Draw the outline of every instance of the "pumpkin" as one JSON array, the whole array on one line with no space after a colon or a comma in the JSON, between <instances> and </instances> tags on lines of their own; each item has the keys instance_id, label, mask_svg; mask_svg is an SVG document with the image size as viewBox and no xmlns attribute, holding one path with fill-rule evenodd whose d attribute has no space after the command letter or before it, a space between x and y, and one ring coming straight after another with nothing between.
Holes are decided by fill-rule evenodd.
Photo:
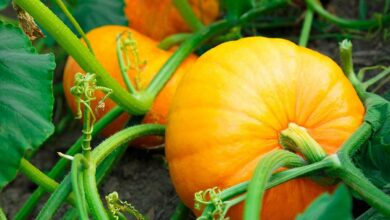
<instances>
[{"instance_id":1,"label":"pumpkin","mask_svg":"<svg viewBox=\"0 0 390 220\"><path fill-rule=\"evenodd\" d=\"M152 0L126 0L125 14L129 20L130 27L156 40L161 40L167 36L170 35L181 32L190 32L189 28L173 4L171 0L162 0L158 1ZM219 0L189 0L189 4L191 5L194 12L197 16L204 24L208 24L215 20L219 14Z\"/></svg>"},{"instance_id":2,"label":"pumpkin","mask_svg":"<svg viewBox=\"0 0 390 220\"><path fill-rule=\"evenodd\" d=\"M315 51L298 46L288 40L259 37L249 37L219 45L202 55L180 83L172 103L166 131L166 154L172 181L179 196L188 207L193 207L195 192L215 187L224 189L250 179L255 167L264 154L275 149L281 149L278 139L279 135L291 122L306 128L311 136L330 154L335 153L340 146L361 124L365 110L353 87L337 64L329 58ZM262 219L292 219L319 195L330 188L318 184L307 178L299 178L280 185L267 191L263 203ZM243 203L231 209L227 214L233 219L241 219Z\"/></svg>"},{"instance_id":3,"label":"pumpkin","mask_svg":"<svg viewBox=\"0 0 390 220\"><path fill-rule=\"evenodd\" d=\"M140 89L144 89L149 83L157 72L167 60L173 52L164 51L157 48L157 42L127 27L110 25L97 28L89 32L87 36L90 42L96 57L111 75L114 78L119 82L121 86L125 88L125 85L121 75L116 52L116 41L117 35L126 31L131 32L131 36L137 43L139 54L139 58L146 63L140 75L139 85ZM146 115L143 121L145 123L154 123L165 124L168 113L169 106L178 83L183 75L192 65L196 59L196 56L192 55L184 61L165 86L156 98L150 110ZM63 83L66 99L72 111L76 113L76 105L74 96L69 92L74 83L74 75L78 72L85 73L72 57L69 57L64 70ZM129 118L129 114L125 113L110 124L102 133L106 136L108 136L123 128ZM109 99L105 101L105 109L99 109L95 114L98 120L117 105L113 101ZM105 97L102 92L96 92L96 100L91 103L91 108L95 109L98 101ZM159 144L163 142L162 138L156 140L149 139L149 143L144 144L149 145ZM136 72L133 68L128 71L129 76L133 81L133 86Z\"/></svg>"}]
</instances>

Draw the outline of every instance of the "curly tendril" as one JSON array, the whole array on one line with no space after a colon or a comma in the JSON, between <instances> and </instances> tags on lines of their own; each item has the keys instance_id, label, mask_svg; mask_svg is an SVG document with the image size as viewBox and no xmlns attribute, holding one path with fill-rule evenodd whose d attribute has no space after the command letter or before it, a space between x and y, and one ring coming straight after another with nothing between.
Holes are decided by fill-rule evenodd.
<instances>
[{"instance_id":1,"label":"curly tendril","mask_svg":"<svg viewBox=\"0 0 390 220\"><path fill-rule=\"evenodd\" d=\"M207 205L211 204L216 208L207 216L212 216L212 219L224 220L226 214L229 207L226 203L222 201L221 192L222 192L218 187L214 187L203 191L196 192L194 195L194 201L195 199L194 207L195 209L200 210L206 206ZM202 216L196 219L199 220L203 220L208 219L208 217Z\"/></svg>"},{"instance_id":2,"label":"curly tendril","mask_svg":"<svg viewBox=\"0 0 390 220\"><path fill-rule=\"evenodd\" d=\"M117 54L120 67L122 76L126 85L128 89L131 93L135 93L141 89L140 82L141 74L146 64L146 60L141 61L137 44L136 40L132 36L131 32L125 31L117 35ZM136 70L135 83L135 90L126 72L131 69Z\"/></svg>"},{"instance_id":3,"label":"curly tendril","mask_svg":"<svg viewBox=\"0 0 390 220\"><path fill-rule=\"evenodd\" d=\"M113 91L112 89L100 86L97 86L96 74L86 73L85 75L81 73L75 73L75 81L74 85L71 89L71 94L75 96L76 106L77 111L75 119L81 119L82 115L81 104L85 106L84 110L88 112L88 113L92 118L91 122L88 115L88 119L85 123L89 124L83 128L86 128L81 131L84 135L84 142L83 149L89 149L89 143L92 139L93 125L96 121L96 117L93 110L92 110L90 105L90 101L96 100L95 91L101 91L107 94L99 101L99 102L95 110L102 108L105 106L104 102L109 96Z\"/></svg>"},{"instance_id":4,"label":"curly tendril","mask_svg":"<svg viewBox=\"0 0 390 220\"><path fill-rule=\"evenodd\" d=\"M117 220L119 219L119 215L123 212L126 212L132 215L138 220L144 220L145 218L140 212L136 210L134 206L129 203L125 201L120 200L119 197L118 193L114 191L105 197L109 209L113 217Z\"/></svg>"}]
</instances>

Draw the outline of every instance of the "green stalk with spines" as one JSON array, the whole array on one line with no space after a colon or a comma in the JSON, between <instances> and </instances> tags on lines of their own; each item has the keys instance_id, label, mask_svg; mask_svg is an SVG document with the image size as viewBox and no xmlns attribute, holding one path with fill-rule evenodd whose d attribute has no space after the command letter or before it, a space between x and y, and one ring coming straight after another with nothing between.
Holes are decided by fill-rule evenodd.
<instances>
[{"instance_id":1,"label":"green stalk with spines","mask_svg":"<svg viewBox=\"0 0 390 220\"><path fill-rule=\"evenodd\" d=\"M345 74L354 87L357 93L361 100L364 100L366 96L366 92L361 82L356 75L354 69L352 55L352 44L349 40L345 40L341 42L339 46L340 50L340 56L343 70Z\"/></svg>"},{"instance_id":2,"label":"green stalk with spines","mask_svg":"<svg viewBox=\"0 0 390 220\"><path fill-rule=\"evenodd\" d=\"M307 174L315 172L321 170L339 166L339 160L337 156L332 155L327 157L319 162L300 167L290 169L273 174L267 184L266 188L268 189L276 186L295 178L303 176ZM246 193L248 186L250 182L246 181L247 182L240 183L236 185L226 189L221 192L221 198L224 202L228 200L244 193ZM206 206L202 213L201 217L207 218L208 214L207 213L211 212L214 208L212 204ZM245 197L243 197L241 201L244 201Z\"/></svg>"},{"instance_id":3,"label":"green stalk with spines","mask_svg":"<svg viewBox=\"0 0 390 220\"><path fill-rule=\"evenodd\" d=\"M308 8L309 9L306 9L304 21L301 31L301 32L298 45L305 47L307 46L309 40L312 23L313 21L314 13L312 9Z\"/></svg>"},{"instance_id":4,"label":"green stalk with spines","mask_svg":"<svg viewBox=\"0 0 390 220\"><path fill-rule=\"evenodd\" d=\"M385 15L381 18L381 22L380 20L374 18L366 20L353 20L341 18L334 15L325 10L321 5L321 3L317 0L305 0L307 6L313 10L316 13L322 17L335 24L341 27L356 29L361 30L359 29L364 29L366 30L380 27L381 25L385 25L389 23L390 23L390 14Z\"/></svg>"},{"instance_id":5,"label":"green stalk with spines","mask_svg":"<svg viewBox=\"0 0 390 220\"><path fill-rule=\"evenodd\" d=\"M15 220L19 220L26 219L30 215L39 200L44 194L45 191L42 186L39 186L32 194L28 200L27 200L23 206L18 212L14 218ZM116 107L110 111L104 116L94 125L94 129L91 135L93 137L100 133L109 123L118 117L123 113L123 109L119 107ZM64 158L61 158L48 174L47 174L50 178L55 179L59 177L63 173L70 161ZM81 146L83 141L83 137L80 137L69 149L66 153L68 155L74 155L81 151Z\"/></svg>"},{"instance_id":6,"label":"green stalk with spines","mask_svg":"<svg viewBox=\"0 0 390 220\"><path fill-rule=\"evenodd\" d=\"M174 0L172 1L174 5L179 12L182 17L192 31L197 31L203 28L204 26L202 23L195 14L191 6L188 1L189 0Z\"/></svg>"},{"instance_id":7,"label":"green stalk with spines","mask_svg":"<svg viewBox=\"0 0 390 220\"><path fill-rule=\"evenodd\" d=\"M71 190L71 179L67 175L62 181L56 189L54 190L49 199L45 204L41 210L36 218L37 220L41 220L52 219L54 215L58 209L68 196ZM75 205L75 201L72 202L71 205Z\"/></svg>"},{"instance_id":8,"label":"green stalk with spines","mask_svg":"<svg viewBox=\"0 0 390 220\"><path fill-rule=\"evenodd\" d=\"M114 91L111 99L128 111L133 114L138 115L146 113L149 109L153 101L147 96L139 97L141 96L133 96L126 92L126 90L121 87L118 82L114 80L96 58L79 40L63 22L39 0L15 0L14 3L18 5L35 18L45 30L51 34L61 47L63 47L68 53L71 56L75 59L82 69L88 72L97 74L97 79L100 84L112 89Z\"/></svg>"},{"instance_id":9,"label":"green stalk with spines","mask_svg":"<svg viewBox=\"0 0 390 220\"><path fill-rule=\"evenodd\" d=\"M254 171L253 176L250 182L248 188L244 208L243 219L248 220L256 219L260 219L260 215L262 206L262 199L264 195L266 188L267 183L271 176L274 171L279 168L284 167L296 167L303 166L307 164L305 160L296 154L285 150L275 150L277 151L272 151L264 155L260 160Z\"/></svg>"},{"instance_id":10,"label":"green stalk with spines","mask_svg":"<svg viewBox=\"0 0 390 220\"><path fill-rule=\"evenodd\" d=\"M63 2L62 0L55 0L55 1L60 8L79 34L80 34L82 38L86 44L90 52L93 54L93 49L88 38L87 38L85 33L77 21L69 11L66 6Z\"/></svg>"},{"instance_id":11,"label":"green stalk with spines","mask_svg":"<svg viewBox=\"0 0 390 220\"><path fill-rule=\"evenodd\" d=\"M183 42L191 36L191 34L187 33L178 33L180 34L175 34L167 37L162 40L158 45L159 48L165 50L167 50L174 46L179 44Z\"/></svg>"},{"instance_id":12,"label":"green stalk with spines","mask_svg":"<svg viewBox=\"0 0 390 220\"><path fill-rule=\"evenodd\" d=\"M76 204L77 210L78 208L79 218L82 220L88 220L88 213L85 195L85 190L84 190L82 170L83 170L85 166L88 166L88 162L84 160L86 159L80 154L76 154L72 162L71 172L71 176L72 190L75 196Z\"/></svg>"}]
</instances>

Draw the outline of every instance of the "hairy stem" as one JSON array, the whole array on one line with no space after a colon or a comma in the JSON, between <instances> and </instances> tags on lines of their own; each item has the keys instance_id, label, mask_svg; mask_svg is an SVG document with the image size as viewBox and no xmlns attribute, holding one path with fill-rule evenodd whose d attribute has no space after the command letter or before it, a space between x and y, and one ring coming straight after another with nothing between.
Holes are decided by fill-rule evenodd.
<instances>
[{"instance_id":1,"label":"hairy stem","mask_svg":"<svg viewBox=\"0 0 390 220\"><path fill-rule=\"evenodd\" d=\"M379 189L368 180L361 171L361 170L355 167L348 155L343 154L339 154L341 165L340 169L334 170L334 174L342 179L344 183L345 183L361 196L366 202L386 216L390 218L390 196L386 194Z\"/></svg>"},{"instance_id":2,"label":"hairy stem","mask_svg":"<svg viewBox=\"0 0 390 220\"><path fill-rule=\"evenodd\" d=\"M181 43L187 39L191 36L191 34L185 33L179 33L181 34L177 34L169 36L163 39L158 45L159 48L165 50L167 50L176 45L180 43Z\"/></svg>"},{"instance_id":3,"label":"hairy stem","mask_svg":"<svg viewBox=\"0 0 390 220\"><path fill-rule=\"evenodd\" d=\"M45 191L43 187L39 186L32 194L29 198L24 204L23 206L18 212L14 218L16 220L20 220L25 219L30 216L34 208L37 204L40 198L44 195ZM109 124L123 113L123 109L120 107L115 107L98 121L95 125L91 135L94 137L98 134ZM57 178L62 174L70 161L62 157L50 171L47 175L53 179ZM69 149L66 153L68 155L74 155L79 152L80 152L82 143L83 141L83 137L80 137Z\"/></svg>"},{"instance_id":4,"label":"hairy stem","mask_svg":"<svg viewBox=\"0 0 390 220\"><path fill-rule=\"evenodd\" d=\"M23 158L22 159L20 163L20 171L25 175L33 182L45 189L45 190L49 192L53 192L58 186L59 184L54 180L50 178L37 168L33 165L27 160Z\"/></svg>"},{"instance_id":5,"label":"hairy stem","mask_svg":"<svg viewBox=\"0 0 390 220\"><path fill-rule=\"evenodd\" d=\"M63 202L65 201L69 194L71 190L71 181L69 177L68 175L54 191L51 195L49 199L40 211L39 214L36 219L39 220L43 220L52 219L54 215ZM75 201L72 201L71 205L75 205Z\"/></svg>"},{"instance_id":6,"label":"hairy stem","mask_svg":"<svg viewBox=\"0 0 390 220\"><path fill-rule=\"evenodd\" d=\"M314 14L312 9L308 8L305 13L305 17L301 32L299 40L299 45L305 47L306 47L309 39L310 35L311 28Z\"/></svg>"},{"instance_id":7,"label":"hairy stem","mask_svg":"<svg viewBox=\"0 0 390 220\"><path fill-rule=\"evenodd\" d=\"M65 15L70 21L72 25L73 25L76 30L81 36L87 45L88 48L91 53L93 54L93 50L89 40L88 39L85 34L85 32L84 32L79 24L73 16L69 11L66 6L63 2L62 0L56 0L57 5L58 5Z\"/></svg>"},{"instance_id":8,"label":"hairy stem","mask_svg":"<svg viewBox=\"0 0 390 220\"><path fill-rule=\"evenodd\" d=\"M250 182L247 190L247 194L246 201L244 207L244 214L243 219L248 220L255 219L259 219L262 207L261 202L266 189L266 185L272 174L276 169L283 167L293 167L302 166L307 163L299 156L294 153L284 150L277 150L268 153L260 160L255 170L252 178Z\"/></svg>"},{"instance_id":9,"label":"hairy stem","mask_svg":"<svg viewBox=\"0 0 390 220\"><path fill-rule=\"evenodd\" d=\"M77 154L74 158L72 163L71 172L71 176L72 190L75 196L76 204L77 210L78 208L79 218L82 220L88 220L88 212L86 202L85 193L83 183L83 178L82 171L84 168L83 164L81 160L85 160L81 154Z\"/></svg>"},{"instance_id":10,"label":"hairy stem","mask_svg":"<svg viewBox=\"0 0 390 220\"><path fill-rule=\"evenodd\" d=\"M352 43L348 40L343 40L340 44L340 56L343 69L344 72L354 87L361 100L365 100L365 90L362 83L361 82L357 77L355 73L353 65L352 52Z\"/></svg>"},{"instance_id":11,"label":"hairy stem","mask_svg":"<svg viewBox=\"0 0 390 220\"><path fill-rule=\"evenodd\" d=\"M109 138L104 141L100 144L92 151L92 155L94 160L96 164L100 164L109 154L119 147L128 142L142 136L153 135L163 135L165 131L165 127L161 125L153 124L143 124L145 125L140 125L127 128L113 135Z\"/></svg>"},{"instance_id":12,"label":"hairy stem","mask_svg":"<svg viewBox=\"0 0 390 220\"><path fill-rule=\"evenodd\" d=\"M337 155L332 155L327 157L321 161L301 167L293 168L273 174L267 184L267 189L274 187L287 181L319 170L328 169L332 169L339 166L339 160ZM241 194L246 192L250 181L245 181L247 182L240 183L224 190L221 195L222 200L226 201L227 200L235 197ZM202 217L207 217L207 213L211 212L214 208L212 204L207 206L202 213Z\"/></svg>"},{"instance_id":13,"label":"hairy stem","mask_svg":"<svg viewBox=\"0 0 390 220\"><path fill-rule=\"evenodd\" d=\"M114 91L111 97L116 103L124 108L129 112L136 115L144 114L148 111L151 105L151 100L145 100L140 96L133 96L126 92L115 79L113 79L105 69L93 55L79 40L65 24L49 9L39 0L14 0L15 3L25 10L37 20L43 28L47 30L56 40L77 62L86 72L92 73L96 74L98 83L106 87L110 88Z\"/></svg>"},{"instance_id":14,"label":"hairy stem","mask_svg":"<svg viewBox=\"0 0 390 220\"><path fill-rule=\"evenodd\" d=\"M109 218L107 214L104 206L100 198L100 197L99 193L97 189L96 176L96 165L91 154L86 154L86 159L88 162L88 166L83 172L83 182L85 193L86 199L91 213L93 217L93 219L100 220L108 220Z\"/></svg>"},{"instance_id":15,"label":"hairy stem","mask_svg":"<svg viewBox=\"0 0 390 220\"><path fill-rule=\"evenodd\" d=\"M188 1L189 0L174 0L172 1L176 8L177 9L184 20L190 28L193 31L197 31L203 28L204 27L202 23L195 14L191 6Z\"/></svg>"},{"instance_id":16,"label":"hairy stem","mask_svg":"<svg viewBox=\"0 0 390 220\"><path fill-rule=\"evenodd\" d=\"M363 83L363 87L366 89L371 86L378 82L384 78L388 76L390 76L389 73L390 75L390 67L387 68L375 76L371 78Z\"/></svg>"},{"instance_id":17,"label":"hairy stem","mask_svg":"<svg viewBox=\"0 0 390 220\"><path fill-rule=\"evenodd\" d=\"M382 25L388 24L390 21L390 15L384 15L381 19L381 20L374 18L367 20L353 20L341 18L334 15L330 13L323 8L318 0L306 0L306 5L314 11L329 21L341 27L357 29L365 29L365 30L373 28L379 27Z\"/></svg>"}]
</instances>

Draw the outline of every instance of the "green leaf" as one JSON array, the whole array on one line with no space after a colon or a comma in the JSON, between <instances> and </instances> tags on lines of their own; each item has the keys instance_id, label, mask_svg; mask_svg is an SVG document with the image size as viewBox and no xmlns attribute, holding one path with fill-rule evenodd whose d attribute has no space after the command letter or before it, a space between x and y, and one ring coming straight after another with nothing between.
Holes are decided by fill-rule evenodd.
<instances>
[{"instance_id":1,"label":"green leaf","mask_svg":"<svg viewBox=\"0 0 390 220\"><path fill-rule=\"evenodd\" d=\"M328 194L330 193L325 193L318 197L315 201L311 203L311 205L307 207L304 213L297 216L296 220L314 220L312 219L321 220L337 219L348 220L353 219L352 212L352 198L346 186L341 184L334 193L333 195Z\"/></svg>"},{"instance_id":2,"label":"green leaf","mask_svg":"<svg viewBox=\"0 0 390 220\"><path fill-rule=\"evenodd\" d=\"M372 125L374 134L362 148L353 158L356 164L370 180L374 184L378 187L383 189L387 185L390 183L390 102L378 95L372 93L368 93L368 96L365 102L366 110L365 121Z\"/></svg>"},{"instance_id":3,"label":"green leaf","mask_svg":"<svg viewBox=\"0 0 390 220\"><path fill-rule=\"evenodd\" d=\"M53 71L55 67L54 57L52 54L38 55L29 40L20 29L11 25L0 23L0 120L0 189L14 178L19 168L20 161L27 149L36 149L53 133L54 129L51 119L53 106L52 83Z\"/></svg>"},{"instance_id":4,"label":"green leaf","mask_svg":"<svg viewBox=\"0 0 390 220\"><path fill-rule=\"evenodd\" d=\"M121 25L128 26L128 21L125 15L124 10L125 5L124 0L80 0L68 7L68 8L79 24L84 31L87 32L95 28L106 25ZM55 3L51 7L52 9L61 20L63 20L66 25L71 28L73 32L80 36L75 30L72 25L61 10ZM45 34L48 36L45 40L46 44L50 46L54 44L55 40L49 35ZM49 3L46 4L50 5Z\"/></svg>"},{"instance_id":5,"label":"green leaf","mask_svg":"<svg viewBox=\"0 0 390 220\"><path fill-rule=\"evenodd\" d=\"M390 101L390 91L386 92L383 96L386 100Z\"/></svg>"},{"instance_id":6,"label":"green leaf","mask_svg":"<svg viewBox=\"0 0 390 220\"><path fill-rule=\"evenodd\" d=\"M86 32L94 28L99 27L105 25L113 24L122 25L128 25L128 21L124 13L125 1L121 0L85 0L81 1L79 0L78 3L74 9L73 14L80 25Z\"/></svg>"},{"instance_id":7,"label":"green leaf","mask_svg":"<svg viewBox=\"0 0 390 220\"><path fill-rule=\"evenodd\" d=\"M0 10L2 10L6 8L6 6L7 8L10 2L10 0L0 0Z\"/></svg>"},{"instance_id":8,"label":"green leaf","mask_svg":"<svg viewBox=\"0 0 390 220\"><path fill-rule=\"evenodd\" d=\"M373 208L371 208L369 209L358 217L356 220L387 220L390 218L386 217L375 209ZM385 193L388 194L390 193L390 185L388 185L384 190Z\"/></svg>"}]
</instances>

